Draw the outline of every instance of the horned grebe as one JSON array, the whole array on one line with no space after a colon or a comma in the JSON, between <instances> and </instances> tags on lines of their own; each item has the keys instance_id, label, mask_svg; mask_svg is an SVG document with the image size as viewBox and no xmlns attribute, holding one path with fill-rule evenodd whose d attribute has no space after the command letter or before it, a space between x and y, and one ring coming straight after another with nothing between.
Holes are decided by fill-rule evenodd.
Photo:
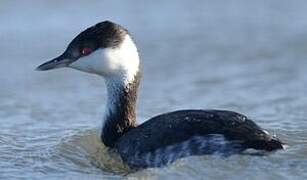
<instances>
[{"instance_id":1,"label":"horned grebe","mask_svg":"<svg viewBox=\"0 0 307 180\"><path fill-rule=\"evenodd\" d=\"M136 120L136 104L139 84L141 79L140 64L140 59L136 46L127 30L119 25L109 21L104 21L93 26L80 33L70 43L64 53L52 60L41 65L36 69L41 71L65 67L70 67L82 71L95 74L104 77L106 84L108 97L106 111L104 115L104 121L101 134L101 139L105 146L115 149L119 154L125 163L132 167L157 167L165 165L174 161L179 158L194 155L211 154L215 153L228 154L239 153L248 148L270 151L279 149L283 149L283 143L262 129L252 121L245 116L235 112L219 110L183 110L171 112L159 115L150 119L141 125L137 125Z\"/></svg>"}]
</instances>

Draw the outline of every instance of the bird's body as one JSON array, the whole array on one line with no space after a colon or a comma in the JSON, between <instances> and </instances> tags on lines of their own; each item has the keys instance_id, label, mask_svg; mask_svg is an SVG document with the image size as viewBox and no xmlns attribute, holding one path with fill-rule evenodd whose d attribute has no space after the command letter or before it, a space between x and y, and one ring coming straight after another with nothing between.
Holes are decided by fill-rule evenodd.
<instances>
[{"instance_id":1,"label":"bird's body","mask_svg":"<svg viewBox=\"0 0 307 180\"><path fill-rule=\"evenodd\" d=\"M120 26L109 21L105 21L97 24L80 33L69 45L65 52L60 56L38 67L39 70L47 70L62 67L70 67L79 70L100 75L105 78L108 96L107 106L104 119L101 135L102 142L108 147L115 149L126 163L132 167L153 167L162 166L172 162L179 158L187 156L219 153L227 155L241 152L249 148L271 151L278 149L282 149L283 145L277 138L273 137L245 116L235 112L218 110L183 110L162 114L154 117L139 126L136 122L136 104L139 84L141 79L140 61L136 47L132 39L126 30Z\"/></svg>"},{"instance_id":2,"label":"bird's body","mask_svg":"<svg viewBox=\"0 0 307 180\"><path fill-rule=\"evenodd\" d=\"M211 110L180 110L156 116L126 133L116 142L115 146L122 157L129 165L140 167L152 167L161 166L172 162L179 158L192 155L213 154L218 154L229 155L238 153L248 148L261 149L270 151L276 149L281 148L279 142L246 117L240 114L231 111Z\"/></svg>"}]
</instances>

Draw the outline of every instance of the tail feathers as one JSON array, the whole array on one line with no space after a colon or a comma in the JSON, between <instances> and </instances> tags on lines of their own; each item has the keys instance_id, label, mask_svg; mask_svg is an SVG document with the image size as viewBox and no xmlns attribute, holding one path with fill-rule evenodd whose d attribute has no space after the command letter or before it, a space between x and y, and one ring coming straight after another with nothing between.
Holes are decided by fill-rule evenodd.
<instances>
[{"instance_id":1,"label":"tail feathers","mask_svg":"<svg viewBox=\"0 0 307 180\"><path fill-rule=\"evenodd\" d=\"M280 141L280 140L275 137L274 136L271 140L266 143L265 149L269 151L275 151L273 150L283 149L285 148L285 144Z\"/></svg>"},{"instance_id":2,"label":"tail feathers","mask_svg":"<svg viewBox=\"0 0 307 180\"><path fill-rule=\"evenodd\" d=\"M273 137L268 140L264 140L250 141L246 143L246 144L248 148L252 148L260 150L273 151L281 149L285 149L286 145L279 140L278 138L274 137Z\"/></svg>"}]
</instances>

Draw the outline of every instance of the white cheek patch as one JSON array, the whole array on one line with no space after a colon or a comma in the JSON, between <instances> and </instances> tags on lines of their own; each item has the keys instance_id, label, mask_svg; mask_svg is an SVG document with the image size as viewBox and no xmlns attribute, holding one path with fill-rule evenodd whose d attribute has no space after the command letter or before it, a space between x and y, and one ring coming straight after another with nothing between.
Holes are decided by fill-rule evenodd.
<instances>
[{"instance_id":1,"label":"white cheek patch","mask_svg":"<svg viewBox=\"0 0 307 180\"><path fill-rule=\"evenodd\" d=\"M89 55L81 58L74 62L69 65L69 67L82 71L90 73L97 73L95 69L99 69L103 67L103 61L102 57L103 51L102 49L98 49Z\"/></svg>"},{"instance_id":2,"label":"white cheek patch","mask_svg":"<svg viewBox=\"0 0 307 180\"><path fill-rule=\"evenodd\" d=\"M81 58L74 62L69 65L71 67L78 70L85 71L85 72L98 74L107 77L118 77L124 81L125 83L133 81L135 76L139 70L139 57L136 46L129 35L127 35L123 41L119 46L120 47L99 49L95 51L89 55Z\"/></svg>"}]
</instances>

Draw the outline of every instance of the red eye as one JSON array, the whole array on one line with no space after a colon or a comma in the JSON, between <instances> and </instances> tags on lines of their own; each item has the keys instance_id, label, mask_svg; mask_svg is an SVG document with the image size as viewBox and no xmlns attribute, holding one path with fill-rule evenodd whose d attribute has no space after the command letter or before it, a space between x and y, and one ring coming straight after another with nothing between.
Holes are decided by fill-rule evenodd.
<instances>
[{"instance_id":1,"label":"red eye","mask_svg":"<svg viewBox=\"0 0 307 180\"><path fill-rule=\"evenodd\" d=\"M86 47L82 49L81 52L82 55L86 55L90 54L92 50L89 48Z\"/></svg>"}]
</instances>

